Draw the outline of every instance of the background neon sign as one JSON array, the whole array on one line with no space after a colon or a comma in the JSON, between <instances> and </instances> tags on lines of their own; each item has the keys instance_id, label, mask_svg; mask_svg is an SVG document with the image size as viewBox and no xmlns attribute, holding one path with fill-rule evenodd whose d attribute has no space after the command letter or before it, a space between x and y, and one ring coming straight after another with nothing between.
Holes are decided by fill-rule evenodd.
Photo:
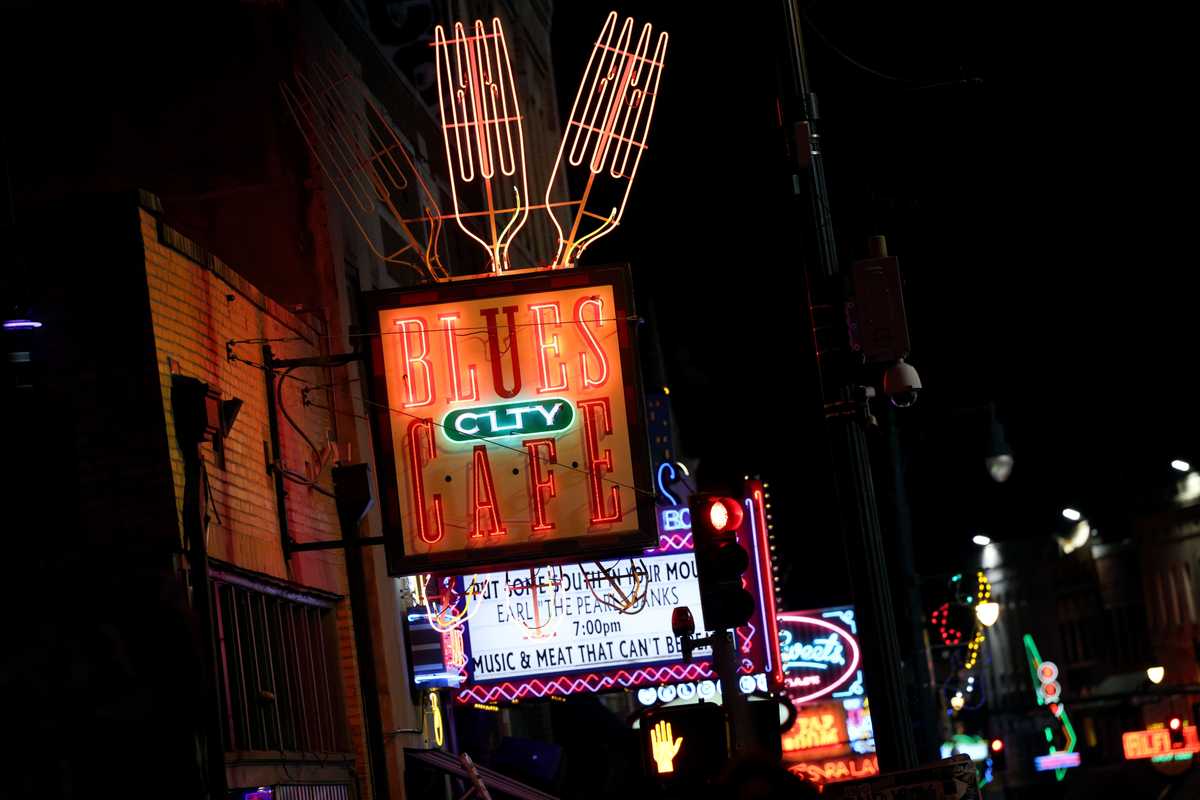
<instances>
[{"instance_id":1,"label":"background neon sign","mask_svg":"<svg viewBox=\"0 0 1200 800\"><path fill-rule=\"evenodd\" d=\"M830 695L843 686L857 694L861 694L860 650L856 638L856 623L852 607L800 613L786 612L779 615L779 637L783 682L793 703L805 703Z\"/></svg>"}]
</instances>

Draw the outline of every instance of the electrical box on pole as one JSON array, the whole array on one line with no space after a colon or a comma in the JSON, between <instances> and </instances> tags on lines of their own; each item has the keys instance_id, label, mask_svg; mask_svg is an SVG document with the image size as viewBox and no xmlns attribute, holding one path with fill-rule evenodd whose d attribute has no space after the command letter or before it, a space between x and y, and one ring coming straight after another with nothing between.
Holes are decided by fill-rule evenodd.
<instances>
[{"instance_id":1,"label":"electrical box on pole","mask_svg":"<svg viewBox=\"0 0 1200 800\"><path fill-rule=\"evenodd\" d=\"M855 262L852 266L854 293L854 312L852 319L855 329L855 341L866 362L871 364L894 362L908 355L910 348L909 334L904 304L901 279L897 258L885 256Z\"/></svg>"}]
</instances>

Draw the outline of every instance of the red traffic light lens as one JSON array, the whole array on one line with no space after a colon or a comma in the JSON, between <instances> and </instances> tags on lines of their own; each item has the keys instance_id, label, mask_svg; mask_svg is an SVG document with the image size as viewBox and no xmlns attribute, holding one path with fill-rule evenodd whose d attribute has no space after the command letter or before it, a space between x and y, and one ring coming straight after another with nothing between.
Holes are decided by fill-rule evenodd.
<instances>
[{"instance_id":1,"label":"red traffic light lens","mask_svg":"<svg viewBox=\"0 0 1200 800\"><path fill-rule=\"evenodd\" d=\"M994 752L1001 752L1004 748L1004 744L1002 740L997 738L991 741L991 750Z\"/></svg>"},{"instance_id":2,"label":"red traffic light lens","mask_svg":"<svg viewBox=\"0 0 1200 800\"><path fill-rule=\"evenodd\" d=\"M672 614L672 631L677 636L692 635L695 631L695 624L693 616L688 607L684 606L674 607Z\"/></svg>"},{"instance_id":3,"label":"red traffic light lens","mask_svg":"<svg viewBox=\"0 0 1200 800\"><path fill-rule=\"evenodd\" d=\"M711 530L722 532L736 530L742 524L743 514L741 504L732 498L722 497L714 497L709 500L705 513L705 517Z\"/></svg>"},{"instance_id":4,"label":"red traffic light lens","mask_svg":"<svg viewBox=\"0 0 1200 800\"><path fill-rule=\"evenodd\" d=\"M1171 730L1179 730L1182 721L1178 718L1172 718L1169 722L1169 726Z\"/></svg>"}]
</instances>

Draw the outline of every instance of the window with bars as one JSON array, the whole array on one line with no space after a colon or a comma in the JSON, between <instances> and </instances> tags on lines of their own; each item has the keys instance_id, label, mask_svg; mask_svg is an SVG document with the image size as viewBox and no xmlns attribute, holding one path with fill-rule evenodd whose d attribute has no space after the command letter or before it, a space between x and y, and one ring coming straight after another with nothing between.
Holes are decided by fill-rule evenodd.
<instances>
[{"instance_id":1,"label":"window with bars","mask_svg":"<svg viewBox=\"0 0 1200 800\"><path fill-rule=\"evenodd\" d=\"M212 569L213 610L218 649L218 686L224 713L225 751L230 752L270 752L300 759L350 751L340 688L334 599L288 586L257 582L240 574Z\"/></svg>"}]
</instances>

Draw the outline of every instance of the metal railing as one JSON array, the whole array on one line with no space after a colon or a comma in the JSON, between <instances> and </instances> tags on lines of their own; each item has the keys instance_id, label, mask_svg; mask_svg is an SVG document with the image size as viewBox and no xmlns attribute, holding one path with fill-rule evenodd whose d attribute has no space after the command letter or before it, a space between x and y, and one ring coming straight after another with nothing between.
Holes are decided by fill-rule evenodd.
<instances>
[{"instance_id":1,"label":"metal railing","mask_svg":"<svg viewBox=\"0 0 1200 800\"><path fill-rule=\"evenodd\" d=\"M338 684L339 666L333 601L271 585L257 586L243 576L214 571L212 578L214 623L218 648L218 684L224 715L225 752L272 752L291 759L324 758L333 753L347 753L350 749Z\"/></svg>"}]
</instances>

